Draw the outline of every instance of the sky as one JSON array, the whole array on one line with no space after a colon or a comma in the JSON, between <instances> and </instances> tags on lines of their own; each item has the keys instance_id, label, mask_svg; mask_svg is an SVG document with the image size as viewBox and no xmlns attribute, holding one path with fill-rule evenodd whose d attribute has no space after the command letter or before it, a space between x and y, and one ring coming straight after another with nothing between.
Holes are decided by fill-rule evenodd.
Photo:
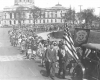
<instances>
[{"instance_id":1,"label":"sky","mask_svg":"<svg viewBox=\"0 0 100 80\"><path fill-rule=\"evenodd\" d=\"M100 13L100 7L99 9L100 5L100 0L34 0L36 6L43 8L49 7L53 7L54 6L59 2L62 6L67 7L67 8L71 6L71 7L77 11L75 12L79 12L80 10L79 4L80 5L82 5L81 9L84 10L82 9L93 8L95 9L95 14L99 15ZM0 0L0 11L2 11L4 7L8 6L9 7L14 5L14 0Z\"/></svg>"}]
</instances>

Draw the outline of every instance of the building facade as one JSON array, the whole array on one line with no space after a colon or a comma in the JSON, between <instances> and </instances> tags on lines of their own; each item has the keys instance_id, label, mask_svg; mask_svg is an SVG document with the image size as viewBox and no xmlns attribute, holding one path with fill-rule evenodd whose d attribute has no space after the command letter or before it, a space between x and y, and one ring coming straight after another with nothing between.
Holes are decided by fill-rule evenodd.
<instances>
[{"instance_id":1,"label":"building facade","mask_svg":"<svg viewBox=\"0 0 100 80\"><path fill-rule=\"evenodd\" d=\"M63 24L64 22L63 16L65 12L66 14L67 8L63 7L62 5L58 3L58 5L57 3L54 7L46 8L41 8L41 9L44 14L45 15L38 18L37 19L35 23L37 25L50 25L59 24ZM2 21L1 22L2 26L6 26L5 25L9 26L18 25L19 23L17 19L16 18L16 14L15 16L16 9L20 6L24 6L30 8L34 8L35 7L34 2L34 0L15 0L14 6L10 7L5 7L3 11L2 12L3 16L2 14ZM25 17L25 19L21 21L21 24L25 24L34 25L34 21L33 18L30 18L30 13L29 9L27 9L24 11Z\"/></svg>"}]
</instances>

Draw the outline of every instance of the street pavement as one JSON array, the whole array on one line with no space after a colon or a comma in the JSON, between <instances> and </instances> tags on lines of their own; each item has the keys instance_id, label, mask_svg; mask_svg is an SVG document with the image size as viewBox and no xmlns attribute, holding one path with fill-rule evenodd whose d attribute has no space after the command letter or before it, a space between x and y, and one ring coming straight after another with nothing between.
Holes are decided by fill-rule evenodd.
<instances>
[{"instance_id":1,"label":"street pavement","mask_svg":"<svg viewBox=\"0 0 100 80\"><path fill-rule=\"evenodd\" d=\"M46 77L46 73L45 68L41 67L40 62L39 58L38 60L37 58L34 62L34 60L30 60L23 58L25 57L21 54L20 53L20 49L17 47L15 47L11 46L10 42L9 41L8 30L10 30L10 28L0 28L0 80L51 80L51 79ZM56 80L62 80L64 79L60 79L56 77ZM66 80L68 80L67 78ZM56 71L57 73L57 70ZM57 74L56 75L57 77Z\"/></svg>"}]
</instances>

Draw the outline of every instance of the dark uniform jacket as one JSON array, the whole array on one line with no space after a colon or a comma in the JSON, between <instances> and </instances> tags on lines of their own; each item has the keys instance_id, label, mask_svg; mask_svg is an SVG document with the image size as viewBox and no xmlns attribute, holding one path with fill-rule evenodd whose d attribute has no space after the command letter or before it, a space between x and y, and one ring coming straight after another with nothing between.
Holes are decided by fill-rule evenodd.
<instances>
[{"instance_id":1,"label":"dark uniform jacket","mask_svg":"<svg viewBox=\"0 0 100 80\"><path fill-rule=\"evenodd\" d=\"M63 56L60 49L59 51L58 49L58 53L59 61L58 59L59 63L67 62L66 61L68 60L68 56L66 51L65 50L66 53L64 57Z\"/></svg>"},{"instance_id":2,"label":"dark uniform jacket","mask_svg":"<svg viewBox=\"0 0 100 80\"><path fill-rule=\"evenodd\" d=\"M49 60L52 62L56 62L57 61L56 50L55 49L51 50L52 49L47 49L46 53L46 57L48 61Z\"/></svg>"}]
</instances>

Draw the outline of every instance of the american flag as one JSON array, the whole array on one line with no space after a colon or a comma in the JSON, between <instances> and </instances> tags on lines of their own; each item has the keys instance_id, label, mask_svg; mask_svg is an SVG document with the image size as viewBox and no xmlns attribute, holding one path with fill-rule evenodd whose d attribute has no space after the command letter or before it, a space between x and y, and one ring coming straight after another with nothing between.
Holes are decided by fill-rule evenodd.
<instances>
[{"instance_id":1,"label":"american flag","mask_svg":"<svg viewBox=\"0 0 100 80\"><path fill-rule=\"evenodd\" d=\"M63 38L65 45L65 50L68 51L71 56L73 56L73 57L80 66L81 66L83 75L83 79L81 80L86 80L85 77L84 73L85 75L85 68L80 61L78 56L77 55L76 49L74 45L74 42L71 36L71 34L67 26L67 23L65 26Z\"/></svg>"},{"instance_id":2,"label":"american flag","mask_svg":"<svg viewBox=\"0 0 100 80\"><path fill-rule=\"evenodd\" d=\"M71 34L68 27L67 28L67 23L64 27L64 33L63 38L65 46L65 50L68 51L71 56L74 56L72 57L76 60L80 60L79 59L77 55L76 49L74 45L74 42L71 36Z\"/></svg>"}]
</instances>

